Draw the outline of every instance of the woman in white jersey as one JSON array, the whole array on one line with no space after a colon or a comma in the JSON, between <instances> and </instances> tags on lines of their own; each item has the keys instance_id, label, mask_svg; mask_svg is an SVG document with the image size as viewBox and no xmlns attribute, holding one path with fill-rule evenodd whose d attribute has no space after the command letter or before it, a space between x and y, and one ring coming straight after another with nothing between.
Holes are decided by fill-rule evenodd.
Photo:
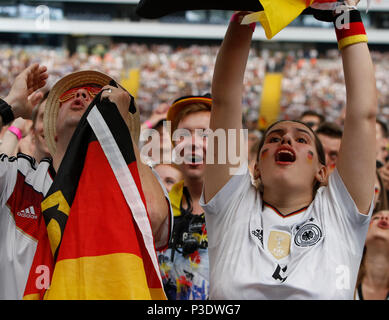
<instances>
[{"instance_id":1,"label":"woman in white jersey","mask_svg":"<svg viewBox=\"0 0 389 320\"><path fill-rule=\"evenodd\" d=\"M257 189L252 185L247 165L243 165L231 176L231 169L235 167L230 164L218 164L218 153L214 153L216 164L207 164L203 193L201 203L205 211L209 242L210 278L210 299L352 299L367 230L372 209L375 175L375 125L377 102L374 72L368 48L363 36L356 34L362 31L359 11L352 10L352 33L355 37L339 43L341 50L347 94L345 98L347 107L343 138L336 169L329 177L328 186L317 188L321 182L326 181L327 173L320 143L312 131L303 123L288 121L279 122L268 128L259 151L254 175L261 180L261 188ZM213 102L210 127L213 131L217 129L234 129L238 131L242 128L242 99L243 79L253 31L248 26L239 24L242 17L232 19L217 57L212 86ZM236 142L239 151L239 138Z\"/></svg>"}]
</instances>

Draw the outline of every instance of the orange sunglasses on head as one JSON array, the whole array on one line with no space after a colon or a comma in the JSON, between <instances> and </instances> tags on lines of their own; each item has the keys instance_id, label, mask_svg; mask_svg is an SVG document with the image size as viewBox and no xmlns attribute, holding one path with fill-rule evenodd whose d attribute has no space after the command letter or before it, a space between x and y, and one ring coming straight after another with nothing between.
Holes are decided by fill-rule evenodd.
<instances>
[{"instance_id":1,"label":"orange sunglasses on head","mask_svg":"<svg viewBox=\"0 0 389 320\"><path fill-rule=\"evenodd\" d=\"M79 86L81 87L76 87L68 90L62 94L59 98L59 102L62 103L68 100L74 98L78 90L83 89L85 89L88 93L92 99L101 91L101 87L95 86Z\"/></svg>"}]
</instances>

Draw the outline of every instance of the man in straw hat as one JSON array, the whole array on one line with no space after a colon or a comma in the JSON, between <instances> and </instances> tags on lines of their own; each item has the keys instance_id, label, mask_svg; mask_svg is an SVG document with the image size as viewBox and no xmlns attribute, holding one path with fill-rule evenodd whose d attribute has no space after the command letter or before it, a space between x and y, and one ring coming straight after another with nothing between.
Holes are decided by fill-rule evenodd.
<instances>
[{"instance_id":1,"label":"man in straw hat","mask_svg":"<svg viewBox=\"0 0 389 320\"><path fill-rule=\"evenodd\" d=\"M159 181L150 169L140 161L137 146L139 134L139 112L136 108L132 97L108 76L96 71L81 71L66 76L57 82L50 91L47 101L44 118L44 134L53 162L44 160L38 166L33 159L20 155L15 159L2 155L0 167L1 175L0 181L2 208L3 213L0 217L1 238L0 261L2 272L0 278L0 299L19 299L24 297L28 299L47 298L105 299L109 298L132 299L164 298L164 294L158 288L158 276L152 266L155 258L149 248L155 238L156 246L165 244L170 234L170 222L169 205ZM73 278L66 279L64 283L58 285L58 281L50 283L53 277L59 274L64 264L59 248L66 247L63 251L70 253L66 235L79 242L78 249L86 247L90 241L70 232L78 228L70 227L77 217L73 204L85 203L92 208L100 208L105 215L111 214L114 221L121 221L122 217L118 218L106 208L110 196L113 208L117 208L117 203L129 195L115 185L116 181L112 172L106 174L100 184L93 185L85 179L95 172L97 176L106 170L99 167L85 172L91 150L90 146L95 146L96 139L100 142L97 132L93 141L82 142L84 135L76 126L84 120L83 115L92 101L97 104L112 106L112 114L117 114L118 128L128 128L131 136L115 137L117 143L111 143L111 147L118 145L125 154L127 166L136 187L129 190L138 190L137 208L132 205L120 210L127 214L127 219L131 224L123 233L134 234L135 240L120 238L122 230L96 230L93 217L87 223L86 234L89 225L94 226L91 237L96 246L94 255L98 255L97 250L106 250L99 242L106 234L112 237L103 241L108 245L116 243L114 237L116 232L123 243L137 243L138 249L137 253L108 248L113 255L105 254L106 261L92 261L97 265L108 264L109 268L130 262L133 266L142 265L145 269L145 273L136 273L136 279L127 277L130 282L137 281L141 283L142 290L130 288L119 282L114 289L119 295L107 293L101 297L94 295L107 288L93 287L98 281L105 282L104 278L88 280L94 282L90 287L87 282L82 285L89 291L81 293L79 288L71 287ZM16 117L28 118L32 108L28 102L28 95L45 85L48 75L45 67L34 64L22 72L16 79L8 96L1 101L0 113L2 120L2 124L6 124ZM55 195L61 194L62 198L50 194L53 186L57 187L56 181L61 180L77 184L72 189L87 187L90 193L84 192L79 202L76 193L70 201L66 193L68 186L62 184L63 194L60 189ZM57 201L55 207L60 214L66 204L72 212L67 211L68 223L67 233L63 234L63 225L43 215L41 209L48 210ZM78 162L84 163L84 168L80 169L77 181L71 176ZM97 166L105 162L114 169L110 160L99 155L94 161ZM111 221L100 221L104 215L95 210L94 215L101 225L111 226ZM81 150L86 149L86 159L79 154L72 154L72 150ZM79 296L66 296L65 287ZM126 277L117 267L116 272L125 281ZM50 284L51 297L44 295ZM139 217L134 216L140 210L143 215L139 223ZM149 280L145 274L155 274L153 279ZM129 294L121 295L120 286ZM100 193L102 188L106 195L105 201ZM136 241L139 234L143 236L143 241ZM69 158L73 158L73 167L69 166ZM81 149L74 149L74 145L81 144ZM80 263L85 262L85 258L80 255ZM63 295L56 295L58 287ZM109 270L109 274L115 274L115 269ZM107 281L117 281L108 276ZM88 274L93 274L83 265ZM129 162L127 154L133 157ZM113 159L120 161L120 155ZM103 151L108 158L109 152ZM131 149L125 150L127 144ZM125 168L121 173L127 174ZM75 283L80 283L79 278ZM78 273L72 270L72 274Z\"/></svg>"}]
</instances>

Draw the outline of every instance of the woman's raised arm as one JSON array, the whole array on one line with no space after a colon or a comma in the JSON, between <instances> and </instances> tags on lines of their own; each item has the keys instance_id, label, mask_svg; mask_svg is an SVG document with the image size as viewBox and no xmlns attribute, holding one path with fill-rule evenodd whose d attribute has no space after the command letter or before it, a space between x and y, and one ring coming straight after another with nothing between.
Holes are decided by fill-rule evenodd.
<instances>
[{"instance_id":1,"label":"woman's raised arm","mask_svg":"<svg viewBox=\"0 0 389 320\"><path fill-rule=\"evenodd\" d=\"M211 112L210 129L214 132L218 129L224 130L226 138L229 129L235 130L236 142L236 150L233 150L238 156L240 148L240 131L242 128L242 105L243 83L244 75L250 49L254 25L240 25L241 20L246 13L241 12L233 15L217 57L212 84L212 100L213 100ZM237 166L228 162L228 156L226 164L218 164L220 157L218 153L218 148L217 139L215 139L215 145L213 153L214 164L207 164L206 168L204 186L204 198L207 203L226 183L230 179L231 175L230 169ZM227 156L227 150L223 150ZM208 152L213 152L208 148ZM208 139L212 139L211 135Z\"/></svg>"}]
</instances>

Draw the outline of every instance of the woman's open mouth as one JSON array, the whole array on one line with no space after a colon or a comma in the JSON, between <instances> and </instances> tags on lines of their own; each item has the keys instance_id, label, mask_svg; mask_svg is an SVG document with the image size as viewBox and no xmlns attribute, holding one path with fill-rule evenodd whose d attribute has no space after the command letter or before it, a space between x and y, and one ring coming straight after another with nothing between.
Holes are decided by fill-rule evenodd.
<instances>
[{"instance_id":1,"label":"woman's open mouth","mask_svg":"<svg viewBox=\"0 0 389 320\"><path fill-rule=\"evenodd\" d=\"M288 147L284 146L285 147L281 147L276 151L275 156L275 160L277 164L286 165L291 164L296 160L296 156L294 150Z\"/></svg>"}]
</instances>

